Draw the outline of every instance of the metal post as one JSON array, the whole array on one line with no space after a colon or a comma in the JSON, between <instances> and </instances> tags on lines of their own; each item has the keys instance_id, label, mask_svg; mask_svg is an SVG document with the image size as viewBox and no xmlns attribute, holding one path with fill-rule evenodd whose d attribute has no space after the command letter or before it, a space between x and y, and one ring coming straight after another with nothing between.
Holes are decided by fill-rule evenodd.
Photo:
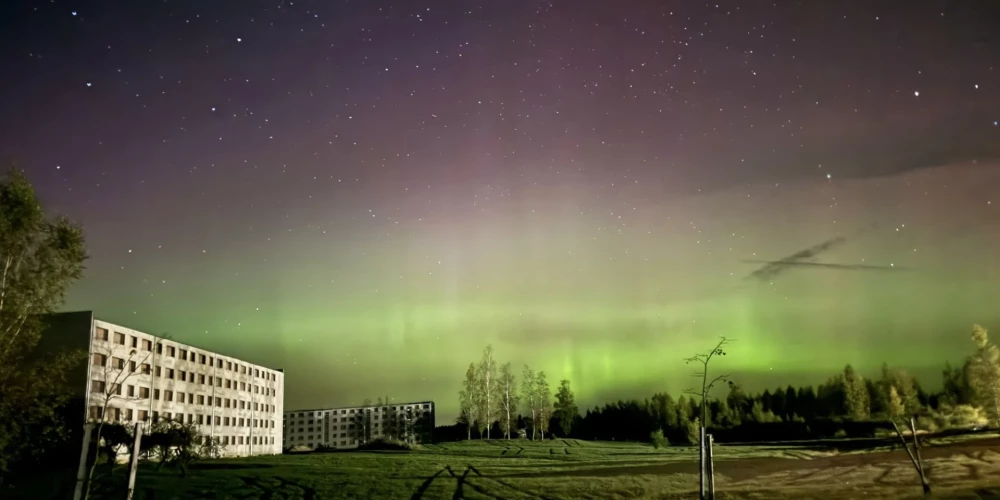
<instances>
[{"instance_id":1,"label":"metal post","mask_svg":"<svg viewBox=\"0 0 1000 500\"><path fill-rule=\"evenodd\" d=\"M706 500L706 455L705 450L706 434L706 430L704 426L700 426L699 431L699 500Z\"/></svg>"},{"instance_id":2,"label":"metal post","mask_svg":"<svg viewBox=\"0 0 1000 500\"><path fill-rule=\"evenodd\" d=\"M904 448L911 460L920 477L925 493L928 493L930 490L917 459L911 451L904 437L898 427L895 421L890 421L894 429Z\"/></svg>"},{"instance_id":3,"label":"metal post","mask_svg":"<svg viewBox=\"0 0 1000 500\"><path fill-rule=\"evenodd\" d=\"M708 496L709 500L715 500L714 464L713 451L714 440L712 434L707 434L707 464L708 486Z\"/></svg>"},{"instance_id":4,"label":"metal post","mask_svg":"<svg viewBox=\"0 0 1000 500\"><path fill-rule=\"evenodd\" d=\"M135 481L141 446L140 446L142 434L142 427L140 423L136 423L134 432L135 436L133 451L131 458L127 500L132 500L134 491Z\"/></svg>"},{"instance_id":5,"label":"metal post","mask_svg":"<svg viewBox=\"0 0 1000 500\"><path fill-rule=\"evenodd\" d=\"M925 495L929 495L931 491L930 486L923 469L919 443L917 437L917 430L915 424L915 420L912 416L910 419L910 424L914 445L914 449L918 471L921 481L923 489Z\"/></svg>"},{"instance_id":6,"label":"metal post","mask_svg":"<svg viewBox=\"0 0 1000 500\"><path fill-rule=\"evenodd\" d=\"M81 500L83 493L83 489L86 479L86 468L91 435L94 424L90 422L84 423L84 432L83 441L77 475L73 499L76 500Z\"/></svg>"}]
</instances>

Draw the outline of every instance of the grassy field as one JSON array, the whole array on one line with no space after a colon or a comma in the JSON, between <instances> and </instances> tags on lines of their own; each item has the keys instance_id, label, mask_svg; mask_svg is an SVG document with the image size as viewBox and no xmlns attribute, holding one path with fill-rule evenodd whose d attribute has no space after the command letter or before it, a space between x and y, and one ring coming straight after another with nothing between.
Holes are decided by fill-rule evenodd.
<instances>
[{"instance_id":1,"label":"grassy field","mask_svg":"<svg viewBox=\"0 0 1000 500\"><path fill-rule=\"evenodd\" d=\"M367 499L494 499L691 498L697 495L697 452L695 448L673 447L657 450L645 444L564 440L537 442L491 440L430 445L412 452L337 452L208 461L194 465L185 479L177 471L143 466L138 473L136 499ZM916 472L902 448L846 452L802 446L716 446L717 497L746 499L871 498L916 498L922 496ZM992 436L929 443L922 451L935 498L1000 498L1000 438ZM124 498L125 472L120 468L110 480L104 480L98 498ZM0 492L0 497L15 499L17 491ZM36 489L29 498L47 497Z\"/></svg>"}]
</instances>

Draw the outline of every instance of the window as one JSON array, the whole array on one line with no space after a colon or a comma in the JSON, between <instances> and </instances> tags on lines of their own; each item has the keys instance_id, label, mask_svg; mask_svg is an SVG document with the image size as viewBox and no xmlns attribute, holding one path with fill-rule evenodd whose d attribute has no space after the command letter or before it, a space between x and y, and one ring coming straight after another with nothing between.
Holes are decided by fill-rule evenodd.
<instances>
[{"instance_id":1,"label":"window","mask_svg":"<svg viewBox=\"0 0 1000 500\"><path fill-rule=\"evenodd\" d=\"M241 391L246 390L246 383L244 382L240 382L240 389Z\"/></svg>"},{"instance_id":2,"label":"window","mask_svg":"<svg viewBox=\"0 0 1000 500\"><path fill-rule=\"evenodd\" d=\"M218 407L222 407L222 400L220 397L216 397L215 400L217 408Z\"/></svg>"},{"instance_id":3,"label":"window","mask_svg":"<svg viewBox=\"0 0 1000 500\"><path fill-rule=\"evenodd\" d=\"M164 401L170 402L173 401L173 391L169 390L165 390L164 393Z\"/></svg>"},{"instance_id":4,"label":"window","mask_svg":"<svg viewBox=\"0 0 1000 500\"><path fill-rule=\"evenodd\" d=\"M199 382L200 384L204 384L205 382L205 375L201 374L199 376Z\"/></svg>"},{"instance_id":5,"label":"window","mask_svg":"<svg viewBox=\"0 0 1000 500\"><path fill-rule=\"evenodd\" d=\"M112 384L110 393L118 396L122 396L122 389L120 384Z\"/></svg>"},{"instance_id":6,"label":"window","mask_svg":"<svg viewBox=\"0 0 1000 500\"><path fill-rule=\"evenodd\" d=\"M202 354L198 356L200 356L200 363L204 365L205 363L206 365L206 355Z\"/></svg>"},{"instance_id":7,"label":"window","mask_svg":"<svg viewBox=\"0 0 1000 500\"><path fill-rule=\"evenodd\" d=\"M114 343L120 345L125 345L125 336L123 333L115 332L114 335Z\"/></svg>"},{"instance_id":8,"label":"window","mask_svg":"<svg viewBox=\"0 0 1000 500\"><path fill-rule=\"evenodd\" d=\"M205 403L205 399L204 395L198 395L198 404L200 405L204 405Z\"/></svg>"},{"instance_id":9,"label":"window","mask_svg":"<svg viewBox=\"0 0 1000 500\"><path fill-rule=\"evenodd\" d=\"M207 375L207 384L211 386L212 384L213 386L213 378L210 374L208 377Z\"/></svg>"},{"instance_id":10,"label":"window","mask_svg":"<svg viewBox=\"0 0 1000 500\"><path fill-rule=\"evenodd\" d=\"M128 388L127 393L128 397L135 397L135 386L131 386L131 384Z\"/></svg>"},{"instance_id":11,"label":"window","mask_svg":"<svg viewBox=\"0 0 1000 500\"><path fill-rule=\"evenodd\" d=\"M157 343L156 348L156 353L162 355L163 353L163 344L161 343Z\"/></svg>"},{"instance_id":12,"label":"window","mask_svg":"<svg viewBox=\"0 0 1000 500\"><path fill-rule=\"evenodd\" d=\"M175 393L177 394L176 401L182 403L186 402L185 401L185 393L177 391L179 392Z\"/></svg>"},{"instance_id":13,"label":"window","mask_svg":"<svg viewBox=\"0 0 1000 500\"><path fill-rule=\"evenodd\" d=\"M149 340L143 340L142 343L142 349L146 351L151 351L152 349L152 342Z\"/></svg>"},{"instance_id":14,"label":"window","mask_svg":"<svg viewBox=\"0 0 1000 500\"><path fill-rule=\"evenodd\" d=\"M186 378L187 372L183 370L180 370L178 379L182 381L186 381Z\"/></svg>"},{"instance_id":15,"label":"window","mask_svg":"<svg viewBox=\"0 0 1000 500\"><path fill-rule=\"evenodd\" d=\"M159 420L159 415L158 411L154 411L156 410L152 411L152 421L153 423L157 423Z\"/></svg>"},{"instance_id":16,"label":"window","mask_svg":"<svg viewBox=\"0 0 1000 500\"><path fill-rule=\"evenodd\" d=\"M99 353L94 353L92 363L95 366L106 366L107 360L107 356L103 354Z\"/></svg>"},{"instance_id":17,"label":"window","mask_svg":"<svg viewBox=\"0 0 1000 500\"><path fill-rule=\"evenodd\" d=\"M227 379L225 381L225 385L226 389L230 389L231 387L231 380Z\"/></svg>"},{"instance_id":18,"label":"window","mask_svg":"<svg viewBox=\"0 0 1000 500\"><path fill-rule=\"evenodd\" d=\"M187 360L188 356L188 351L185 349L180 349L180 359L185 360Z\"/></svg>"},{"instance_id":19,"label":"window","mask_svg":"<svg viewBox=\"0 0 1000 500\"><path fill-rule=\"evenodd\" d=\"M99 393L103 394L105 389L105 382L98 380L93 380L92 383L91 393Z\"/></svg>"},{"instance_id":20,"label":"window","mask_svg":"<svg viewBox=\"0 0 1000 500\"><path fill-rule=\"evenodd\" d=\"M150 374L151 370L151 366L147 363L143 363L141 366L141 373L146 374Z\"/></svg>"},{"instance_id":21,"label":"window","mask_svg":"<svg viewBox=\"0 0 1000 500\"><path fill-rule=\"evenodd\" d=\"M134 348L138 348L138 338L133 336L132 338L131 336L131 347Z\"/></svg>"},{"instance_id":22,"label":"window","mask_svg":"<svg viewBox=\"0 0 1000 500\"><path fill-rule=\"evenodd\" d=\"M108 341L108 330L100 327L95 327L95 339L104 341Z\"/></svg>"},{"instance_id":23,"label":"window","mask_svg":"<svg viewBox=\"0 0 1000 500\"><path fill-rule=\"evenodd\" d=\"M218 377L216 377L216 386L220 388L222 387L222 379Z\"/></svg>"},{"instance_id":24,"label":"window","mask_svg":"<svg viewBox=\"0 0 1000 500\"><path fill-rule=\"evenodd\" d=\"M121 358L117 358L116 357L112 358L112 363L111 365L114 369L123 370L125 366L125 360Z\"/></svg>"},{"instance_id":25,"label":"window","mask_svg":"<svg viewBox=\"0 0 1000 500\"><path fill-rule=\"evenodd\" d=\"M124 414L124 420L128 421L132 421L133 417L133 410L131 409L125 409Z\"/></svg>"},{"instance_id":26,"label":"window","mask_svg":"<svg viewBox=\"0 0 1000 500\"><path fill-rule=\"evenodd\" d=\"M227 370L232 370L232 362L227 361Z\"/></svg>"},{"instance_id":27,"label":"window","mask_svg":"<svg viewBox=\"0 0 1000 500\"><path fill-rule=\"evenodd\" d=\"M188 393L188 403L190 404L194 404L194 397L195 395L191 393Z\"/></svg>"},{"instance_id":28,"label":"window","mask_svg":"<svg viewBox=\"0 0 1000 500\"><path fill-rule=\"evenodd\" d=\"M166 370L166 377L169 379L174 379L175 377L175 373L174 369L168 368Z\"/></svg>"},{"instance_id":29,"label":"window","mask_svg":"<svg viewBox=\"0 0 1000 500\"><path fill-rule=\"evenodd\" d=\"M217 359L217 368L223 368L223 360L221 359Z\"/></svg>"},{"instance_id":30,"label":"window","mask_svg":"<svg viewBox=\"0 0 1000 500\"><path fill-rule=\"evenodd\" d=\"M175 357L176 351L176 350L173 346L169 346L167 350L168 356L173 357Z\"/></svg>"},{"instance_id":31,"label":"window","mask_svg":"<svg viewBox=\"0 0 1000 500\"><path fill-rule=\"evenodd\" d=\"M155 375L156 377L160 377L161 375L161 368L162 367L159 366L155 367Z\"/></svg>"},{"instance_id":32,"label":"window","mask_svg":"<svg viewBox=\"0 0 1000 500\"><path fill-rule=\"evenodd\" d=\"M138 413L138 419L140 422L144 422L148 421L148 411L146 410L138 410L137 415Z\"/></svg>"},{"instance_id":33,"label":"window","mask_svg":"<svg viewBox=\"0 0 1000 500\"><path fill-rule=\"evenodd\" d=\"M207 364L210 366L213 366L214 364L214 358L210 356L209 358L208 356L208 360Z\"/></svg>"},{"instance_id":34,"label":"window","mask_svg":"<svg viewBox=\"0 0 1000 500\"><path fill-rule=\"evenodd\" d=\"M216 426L220 426L221 424L221 417L219 416L215 416L215 424Z\"/></svg>"},{"instance_id":35,"label":"window","mask_svg":"<svg viewBox=\"0 0 1000 500\"><path fill-rule=\"evenodd\" d=\"M91 406L89 410L89 418L93 420L101 420L103 417L103 408L100 406Z\"/></svg>"},{"instance_id":36,"label":"window","mask_svg":"<svg viewBox=\"0 0 1000 500\"><path fill-rule=\"evenodd\" d=\"M197 416L197 421L199 425L204 425L204 415L200 414L198 415Z\"/></svg>"},{"instance_id":37,"label":"window","mask_svg":"<svg viewBox=\"0 0 1000 500\"><path fill-rule=\"evenodd\" d=\"M148 399L149 397L149 388L145 387L140 387L139 390L139 398L142 399Z\"/></svg>"},{"instance_id":38,"label":"window","mask_svg":"<svg viewBox=\"0 0 1000 500\"><path fill-rule=\"evenodd\" d=\"M129 370L131 373L135 373L136 371L137 365L136 361L130 361L129 364Z\"/></svg>"}]
</instances>

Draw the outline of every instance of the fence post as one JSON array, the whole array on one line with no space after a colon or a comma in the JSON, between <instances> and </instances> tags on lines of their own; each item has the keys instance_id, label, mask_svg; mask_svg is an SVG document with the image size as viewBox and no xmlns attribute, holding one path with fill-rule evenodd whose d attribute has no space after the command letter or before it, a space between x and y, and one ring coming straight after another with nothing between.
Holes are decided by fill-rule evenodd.
<instances>
[{"instance_id":1,"label":"fence post","mask_svg":"<svg viewBox=\"0 0 1000 500\"><path fill-rule=\"evenodd\" d=\"M135 437L132 454L130 462L130 471L129 476L127 500L132 500L134 491L135 481L141 446L140 446L142 434L142 427L140 423L136 423L134 430Z\"/></svg>"},{"instance_id":2,"label":"fence post","mask_svg":"<svg viewBox=\"0 0 1000 500\"><path fill-rule=\"evenodd\" d=\"M86 479L86 468L91 435L94 424L87 421L84 425L84 431L83 442L80 457L76 480L73 499L80 500L83 494L83 489Z\"/></svg>"},{"instance_id":3,"label":"fence post","mask_svg":"<svg viewBox=\"0 0 1000 500\"><path fill-rule=\"evenodd\" d=\"M708 485L708 494L709 500L715 500L714 464L714 454L713 450L714 444L714 439L712 434L707 434L707 463Z\"/></svg>"}]
</instances>

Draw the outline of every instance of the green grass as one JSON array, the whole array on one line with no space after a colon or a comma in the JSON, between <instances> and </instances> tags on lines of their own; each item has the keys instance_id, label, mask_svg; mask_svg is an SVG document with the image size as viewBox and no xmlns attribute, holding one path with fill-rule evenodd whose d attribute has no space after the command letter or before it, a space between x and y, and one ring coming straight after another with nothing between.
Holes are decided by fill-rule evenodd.
<instances>
[{"instance_id":1,"label":"green grass","mask_svg":"<svg viewBox=\"0 0 1000 500\"><path fill-rule=\"evenodd\" d=\"M693 498L697 491L697 449L689 447L672 447L656 450L646 444L565 440L537 442L492 440L436 444L409 452L336 452L207 461L195 464L184 479L178 471L145 465L139 470L135 500L204 499L379 499L490 499ZM717 498L770 499L919 497L921 492L917 476L905 453L901 450L870 453L785 447L716 446ZM941 498L980 498L964 494L1000 485L1000 439L950 442L924 450L931 483ZM96 498L124 498L125 470L119 467L109 479L105 470ZM39 490L27 495L23 490L0 492L0 498L47 498Z\"/></svg>"}]
</instances>

